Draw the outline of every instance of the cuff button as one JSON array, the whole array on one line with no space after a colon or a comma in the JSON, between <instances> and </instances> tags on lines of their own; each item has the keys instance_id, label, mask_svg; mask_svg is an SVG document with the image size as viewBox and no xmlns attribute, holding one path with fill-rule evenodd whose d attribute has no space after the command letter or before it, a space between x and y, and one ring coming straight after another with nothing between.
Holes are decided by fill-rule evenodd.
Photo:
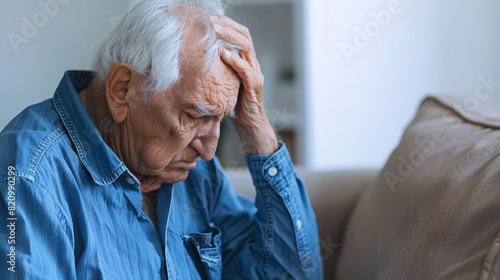
<instances>
[{"instance_id":1,"label":"cuff button","mask_svg":"<svg viewBox=\"0 0 500 280\"><path fill-rule=\"evenodd\" d=\"M268 174L273 177L276 175L277 175L278 171L276 167L272 167L268 170Z\"/></svg>"}]
</instances>

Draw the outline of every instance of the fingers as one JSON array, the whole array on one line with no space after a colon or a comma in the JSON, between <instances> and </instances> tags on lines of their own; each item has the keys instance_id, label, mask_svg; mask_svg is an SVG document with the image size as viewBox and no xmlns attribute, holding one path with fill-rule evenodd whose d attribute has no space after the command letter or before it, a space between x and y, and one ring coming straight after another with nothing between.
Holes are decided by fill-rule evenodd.
<instances>
[{"instance_id":1,"label":"fingers","mask_svg":"<svg viewBox=\"0 0 500 280\"><path fill-rule=\"evenodd\" d=\"M236 54L228 50L224 49L221 54L223 61L227 63L230 67L236 71L241 80L243 88L247 91L251 92L255 92L259 94L262 94L263 85L264 81L264 77L261 71L255 71L248 62L242 59Z\"/></svg>"},{"instance_id":2,"label":"fingers","mask_svg":"<svg viewBox=\"0 0 500 280\"><path fill-rule=\"evenodd\" d=\"M240 33L239 32L235 32L235 30L231 27L220 25L215 24L214 27L216 34L221 38L223 38L228 40L234 43L240 47L241 47L242 51L243 51L247 53L253 53L254 51L252 41Z\"/></svg>"},{"instance_id":3,"label":"fingers","mask_svg":"<svg viewBox=\"0 0 500 280\"><path fill-rule=\"evenodd\" d=\"M229 66L237 72L242 81L242 85L247 91L256 92L261 92L264 80L255 52L250 34L246 27L227 17L223 16L210 17L216 33L219 37L229 40L243 48L240 51L239 55L232 52L226 49L222 49L221 57Z\"/></svg>"},{"instance_id":4,"label":"fingers","mask_svg":"<svg viewBox=\"0 0 500 280\"><path fill-rule=\"evenodd\" d=\"M251 36L248 28L225 16L220 15L218 16L212 16L211 19L216 33L220 38L224 38L234 43L242 48L240 52L241 58L249 63L252 68L260 69L260 67L255 52Z\"/></svg>"},{"instance_id":5,"label":"fingers","mask_svg":"<svg viewBox=\"0 0 500 280\"><path fill-rule=\"evenodd\" d=\"M242 59L236 54L226 49L223 49L221 55L222 59L233 69L236 71L244 84L245 88L245 84L252 78L251 70L250 72L251 66L246 61Z\"/></svg>"},{"instance_id":6,"label":"fingers","mask_svg":"<svg viewBox=\"0 0 500 280\"><path fill-rule=\"evenodd\" d=\"M220 37L228 40L240 46L243 52L251 54L255 53L251 36L248 28L242 25L227 17L223 16L211 16L212 21L216 34Z\"/></svg>"},{"instance_id":7,"label":"fingers","mask_svg":"<svg viewBox=\"0 0 500 280\"><path fill-rule=\"evenodd\" d=\"M235 30L243 36L251 40L251 36L249 31L248 28L242 25L230 18L225 16L219 15L215 16L215 15L210 17L211 20L214 25L225 26L230 27Z\"/></svg>"}]
</instances>

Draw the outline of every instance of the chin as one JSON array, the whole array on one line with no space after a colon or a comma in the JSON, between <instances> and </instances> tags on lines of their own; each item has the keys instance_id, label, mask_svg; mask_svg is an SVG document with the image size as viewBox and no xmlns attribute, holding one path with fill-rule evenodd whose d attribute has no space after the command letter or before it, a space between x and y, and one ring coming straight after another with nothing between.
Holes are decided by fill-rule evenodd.
<instances>
[{"instance_id":1,"label":"chin","mask_svg":"<svg viewBox=\"0 0 500 280\"><path fill-rule=\"evenodd\" d=\"M189 174L189 170L182 169L178 169L180 170L177 170L168 175L169 178L165 180L165 183L169 184L173 184L181 182L187 179L187 178ZM176 174L171 174L174 173Z\"/></svg>"},{"instance_id":2,"label":"chin","mask_svg":"<svg viewBox=\"0 0 500 280\"><path fill-rule=\"evenodd\" d=\"M147 193L158 189L164 184L173 184L181 182L187 179L190 170L180 169L178 170L168 172L165 176L148 176L144 178L141 182L140 188L143 193Z\"/></svg>"}]
</instances>

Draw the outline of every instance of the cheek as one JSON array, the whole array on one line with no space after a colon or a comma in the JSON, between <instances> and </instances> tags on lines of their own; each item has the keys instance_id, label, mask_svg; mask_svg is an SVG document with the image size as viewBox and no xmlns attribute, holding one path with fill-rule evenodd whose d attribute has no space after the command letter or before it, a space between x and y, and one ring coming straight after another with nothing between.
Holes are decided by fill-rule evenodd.
<instances>
[{"instance_id":1,"label":"cheek","mask_svg":"<svg viewBox=\"0 0 500 280\"><path fill-rule=\"evenodd\" d=\"M193 139L195 134L195 128L191 128L187 130L177 131L176 132L176 133L172 135L170 141L169 139L170 145L170 149L173 153L178 154L189 146Z\"/></svg>"},{"instance_id":2,"label":"cheek","mask_svg":"<svg viewBox=\"0 0 500 280\"><path fill-rule=\"evenodd\" d=\"M193 138L191 133L177 130L176 131L172 131L157 136L154 140L148 141L143 152L143 160L146 166L152 167L156 169L162 169L166 167L175 157L180 155L185 148L190 144Z\"/></svg>"},{"instance_id":3,"label":"cheek","mask_svg":"<svg viewBox=\"0 0 500 280\"><path fill-rule=\"evenodd\" d=\"M154 170L163 169L172 159L174 155L170 153L171 151L167 142L160 143L157 141L146 141L145 145L146 144L140 152L140 160L143 171L148 170Z\"/></svg>"}]
</instances>

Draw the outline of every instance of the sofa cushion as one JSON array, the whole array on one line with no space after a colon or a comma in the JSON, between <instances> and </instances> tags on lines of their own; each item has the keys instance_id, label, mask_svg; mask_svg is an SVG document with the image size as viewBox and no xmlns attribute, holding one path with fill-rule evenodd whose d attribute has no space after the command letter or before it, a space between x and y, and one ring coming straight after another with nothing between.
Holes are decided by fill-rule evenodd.
<instances>
[{"instance_id":1,"label":"sofa cushion","mask_svg":"<svg viewBox=\"0 0 500 280\"><path fill-rule=\"evenodd\" d=\"M372 186L365 191L354 209L346 230L340 258L337 267L337 279L492 279L500 276L500 171L500 111L478 96L465 96L444 95L424 99L416 116L405 132L398 147L394 151Z\"/></svg>"}]
</instances>

